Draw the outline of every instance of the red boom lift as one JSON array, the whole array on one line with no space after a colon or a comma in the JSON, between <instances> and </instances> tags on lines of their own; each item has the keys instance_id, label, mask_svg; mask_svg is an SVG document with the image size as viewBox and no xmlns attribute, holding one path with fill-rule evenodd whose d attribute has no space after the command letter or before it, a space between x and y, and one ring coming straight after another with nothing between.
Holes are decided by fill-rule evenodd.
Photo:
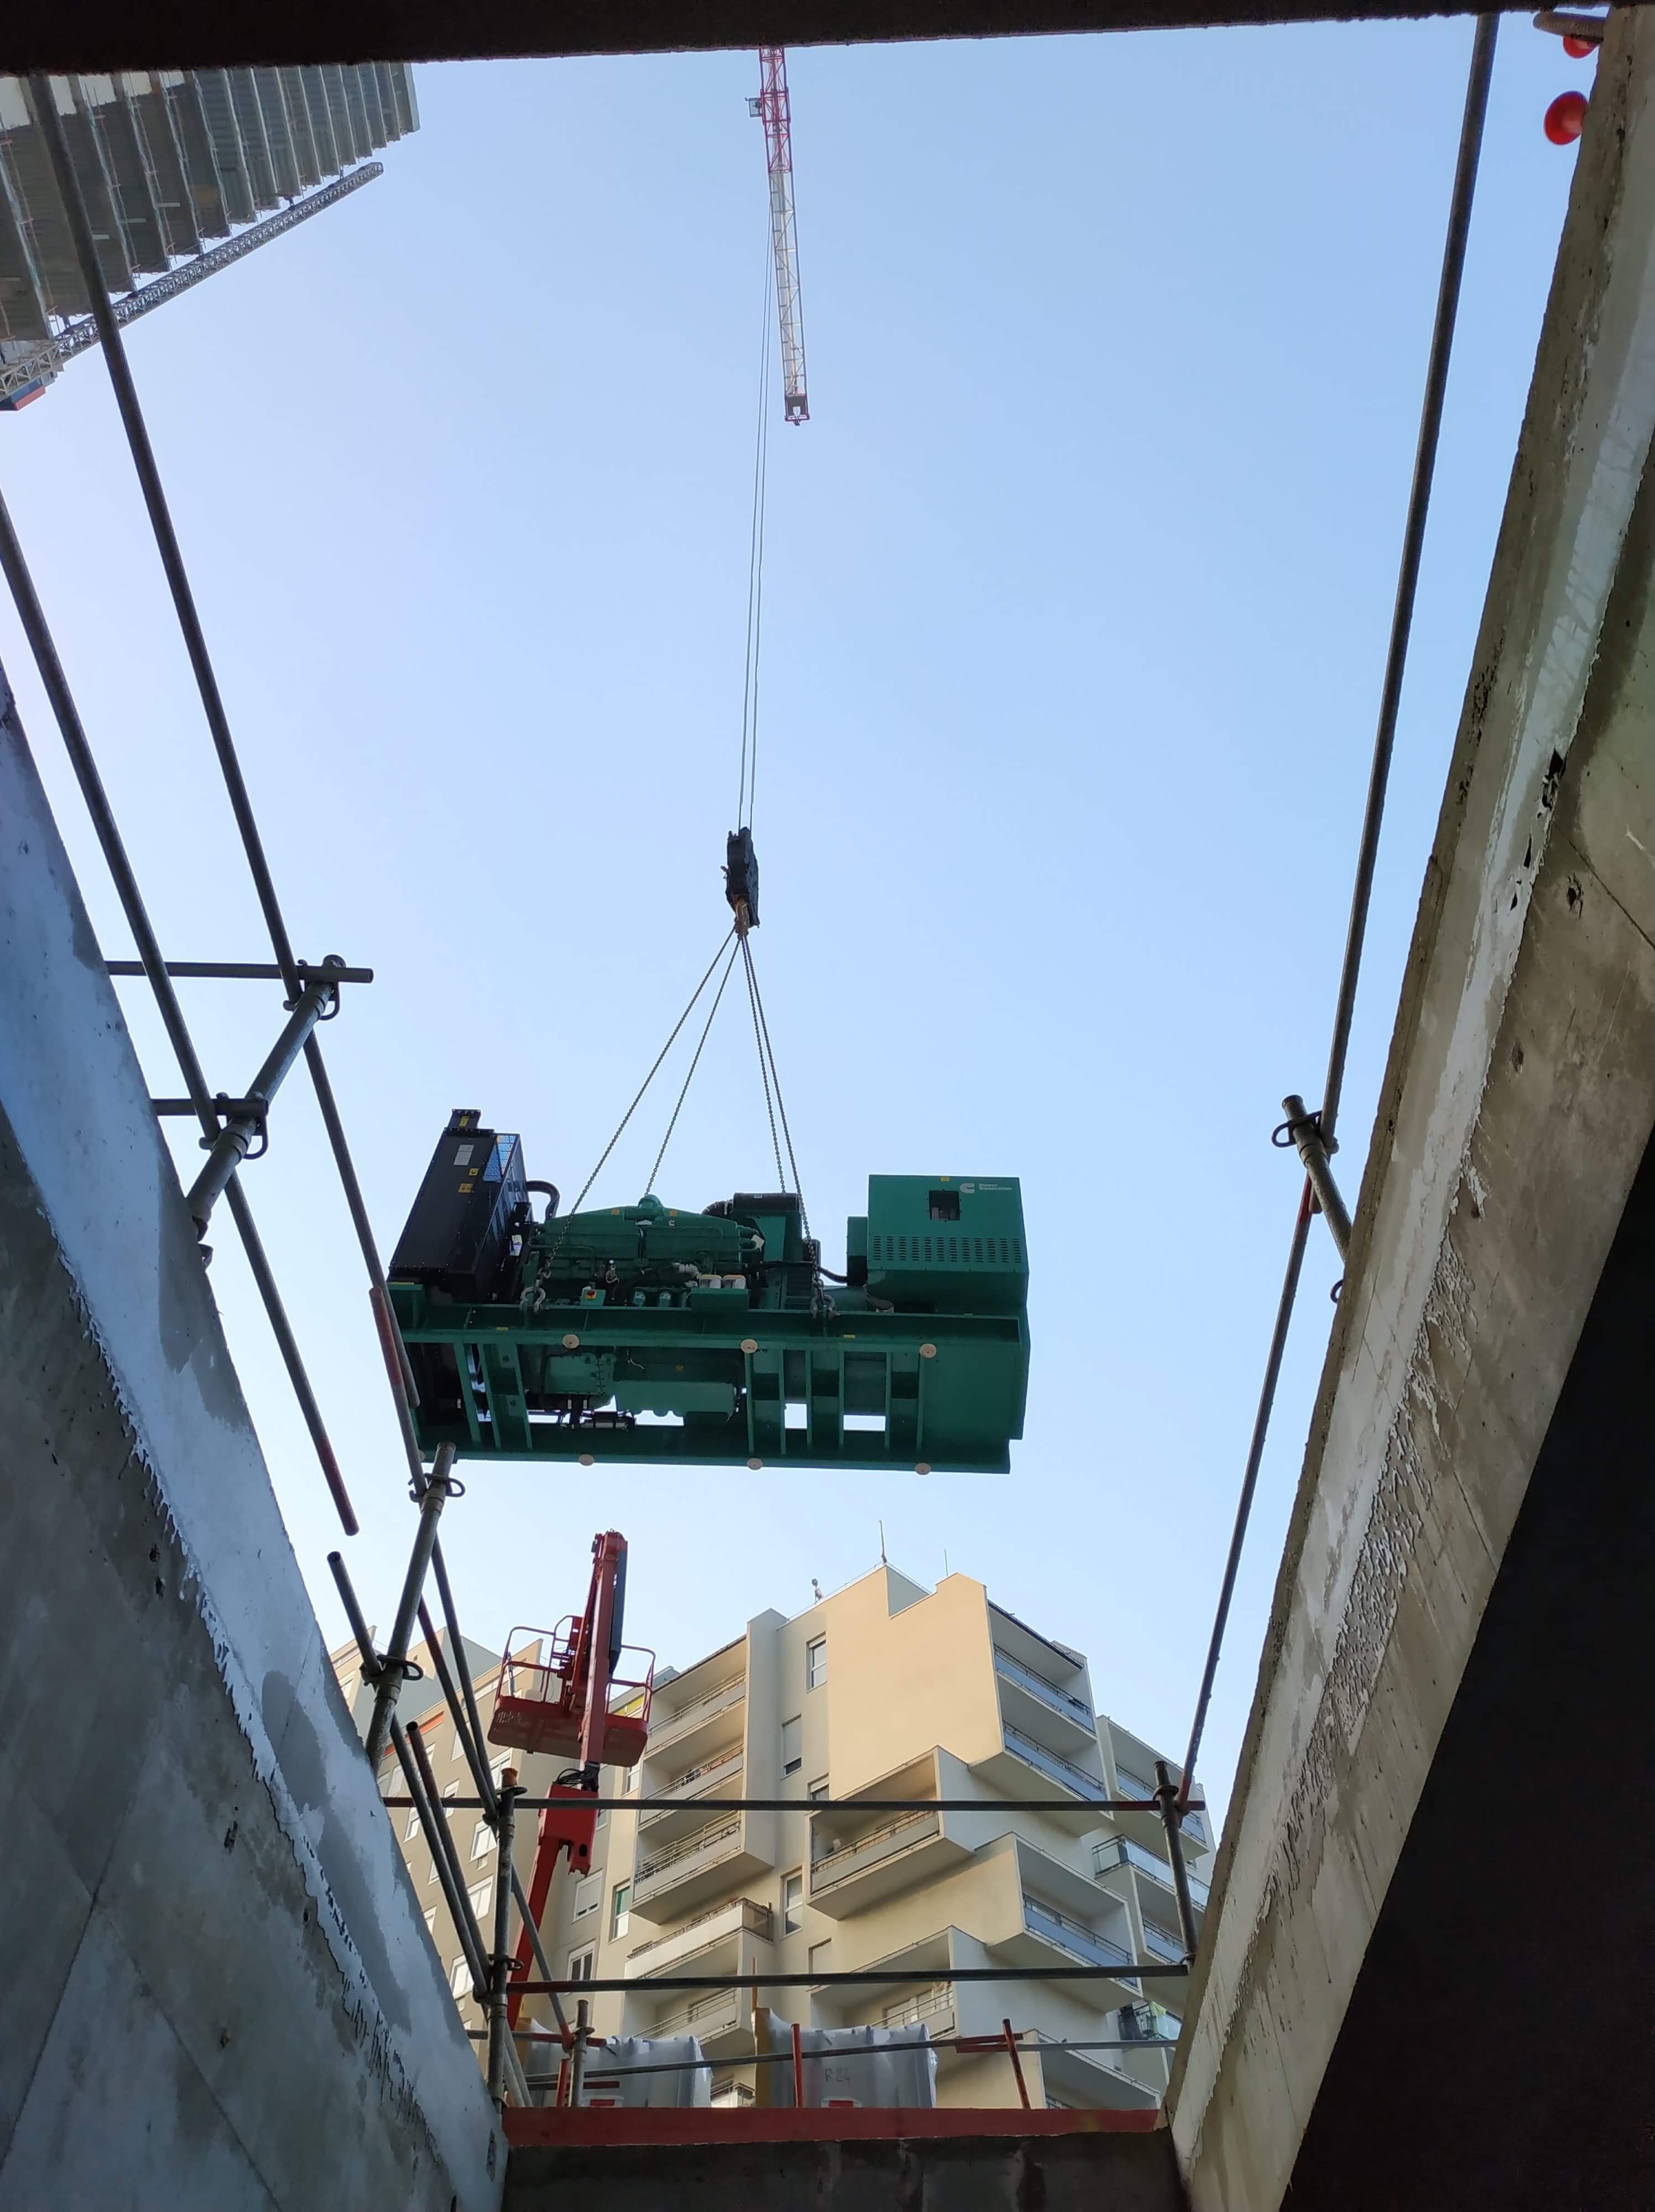
<instances>
[{"instance_id":1,"label":"red boom lift","mask_svg":"<svg viewBox=\"0 0 1655 2212\"><path fill-rule=\"evenodd\" d=\"M547 1794L554 1801L541 1811L528 1901L532 1923L539 1926L560 1853L567 1848L572 1874L589 1871L601 1766L635 1767L645 1750L653 1687L654 1654L622 1643L627 1547L625 1537L612 1529L593 1538L592 1577L585 1612L565 1619L550 1635L516 1628L508 1640L501 1686L488 1730L490 1742L529 1753L562 1754L577 1759ZM532 1939L526 1924L519 1937L515 1972L523 1976L532 1957ZM624 1678L618 1670L628 1654L648 1664ZM515 2028L522 1999L513 1995L508 2016Z\"/></svg>"}]
</instances>

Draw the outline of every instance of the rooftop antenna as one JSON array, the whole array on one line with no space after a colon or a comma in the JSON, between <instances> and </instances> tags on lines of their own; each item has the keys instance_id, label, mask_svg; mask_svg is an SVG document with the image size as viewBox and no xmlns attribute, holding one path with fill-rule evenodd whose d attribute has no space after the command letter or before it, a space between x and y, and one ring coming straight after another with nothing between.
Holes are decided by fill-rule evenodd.
<instances>
[{"instance_id":1,"label":"rooftop antenna","mask_svg":"<svg viewBox=\"0 0 1655 2212\"><path fill-rule=\"evenodd\" d=\"M822 1601L823 1597L818 1581L816 1577L812 1577L811 1582L814 1601L818 1603Z\"/></svg>"},{"instance_id":2,"label":"rooftop antenna","mask_svg":"<svg viewBox=\"0 0 1655 2212\"><path fill-rule=\"evenodd\" d=\"M886 1559L885 1541L882 1518L878 1524L879 1532L880 1559L882 1566L888 1564Z\"/></svg>"}]
</instances>

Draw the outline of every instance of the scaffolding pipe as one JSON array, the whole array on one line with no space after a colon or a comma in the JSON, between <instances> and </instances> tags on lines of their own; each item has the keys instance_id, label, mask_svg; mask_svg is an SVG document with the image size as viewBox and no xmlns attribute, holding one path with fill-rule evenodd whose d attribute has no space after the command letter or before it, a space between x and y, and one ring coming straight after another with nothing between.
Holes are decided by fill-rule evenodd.
<instances>
[{"instance_id":1,"label":"scaffolding pipe","mask_svg":"<svg viewBox=\"0 0 1655 2212\"><path fill-rule=\"evenodd\" d=\"M1179 1787L1171 1778L1169 1764L1165 1760L1156 1760L1157 1793L1165 1825L1174 1890L1187 1965L1194 1960L1199 1943L1186 1868L1180 1843Z\"/></svg>"},{"instance_id":2,"label":"scaffolding pipe","mask_svg":"<svg viewBox=\"0 0 1655 2212\"><path fill-rule=\"evenodd\" d=\"M508 1875L514 1859L516 1769L507 1767L498 1795L497 1868L495 1897L494 1941L488 1981L489 2052L487 2088L497 2108L503 2105L508 2058L511 2050L508 2005L513 1956L509 1942L509 1919L512 1898ZM576 2065L580 2060L581 2040L587 2009L582 2005L577 2030Z\"/></svg>"},{"instance_id":3,"label":"scaffolding pipe","mask_svg":"<svg viewBox=\"0 0 1655 2212\"><path fill-rule=\"evenodd\" d=\"M1282 1101L1287 1120L1281 1127L1297 1149L1321 1212L1325 1216L1342 1262L1346 1258L1352 1232L1351 1218L1333 1176L1328 1145L1323 1141L1319 1115L1307 1111L1301 1096L1291 1093Z\"/></svg>"},{"instance_id":4,"label":"scaffolding pipe","mask_svg":"<svg viewBox=\"0 0 1655 2212\"><path fill-rule=\"evenodd\" d=\"M432 1473L420 1499L417 1533L391 1636L376 1686L374 1711L367 1741L368 1761L376 1771L389 1736L391 1716L404 1683L410 1639L437 1533L437 1523L450 1492L449 1474L456 1449L447 1443L439 1447Z\"/></svg>"},{"instance_id":5,"label":"scaffolding pipe","mask_svg":"<svg viewBox=\"0 0 1655 2212\"><path fill-rule=\"evenodd\" d=\"M207 1159L186 1197L198 1237L205 1236L214 1206L247 1156L254 1141L264 1134L269 1106L318 1022L338 997L332 982L318 981L305 986L275 1044L257 1073L242 1103L245 1111L232 1115L212 1141Z\"/></svg>"},{"instance_id":6,"label":"scaffolding pipe","mask_svg":"<svg viewBox=\"0 0 1655 2212\"><path fill-rule=\"evenodd\" d=\"M77 708L3 498L0 496L0 563L126 921L140 952L139 970L147 977L204 1139L216 1139L222 1127L167 966L163 958ZM231 1208L257 1285L345 1533L353 1536L360 1528L245 1197L232 1182Z\"/></svg>"}]
</instances>

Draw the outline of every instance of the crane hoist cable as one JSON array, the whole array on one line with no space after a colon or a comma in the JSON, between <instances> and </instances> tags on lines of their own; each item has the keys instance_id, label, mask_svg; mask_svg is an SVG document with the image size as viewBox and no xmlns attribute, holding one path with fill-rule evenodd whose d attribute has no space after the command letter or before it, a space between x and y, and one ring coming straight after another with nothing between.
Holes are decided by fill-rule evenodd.
<instances>
[{"instance_id":1,"label":"crane hoist cable","mask_svg":"<svg viewBox=\"0 0 1655 2212\"><path fill-rule=\"evenodd\" d=\"M750 545L739 778L736 830L751 829L756 786L763 601L763 574L767 496L769 404L770 370L770 308L774 290L774 269L767 251L761 340Z\"/></svg>"}]
</instances>

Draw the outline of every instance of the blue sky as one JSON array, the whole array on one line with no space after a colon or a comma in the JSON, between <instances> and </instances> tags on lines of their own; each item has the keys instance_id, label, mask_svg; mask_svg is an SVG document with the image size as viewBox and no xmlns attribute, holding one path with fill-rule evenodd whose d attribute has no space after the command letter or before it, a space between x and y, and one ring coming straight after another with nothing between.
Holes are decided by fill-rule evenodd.
<instances>
[{"instance_id":1,"label":"blue sky","mask_svg":"<svg viewBox=\"0 0 1655 2212\"><path fill-rule=\"evenodd\" d=\"M1346 914L1471 32L1469 21L800 52L790 58L812 422L773 434L758 834L765 890L758 957L811 1212L834 1265L870 1171L1020 1175L1028 1216L1034 1349L1028 1429L1009 1479L659 1471L584 1486L574 1471L476 1467L443 1531L469 1633L490 1642L579 1603L592 1530L618 1524L631 1539L630 1632L683 1665L769 1605L790 1613L889 1554L922 1580L963 1569L1040 1629L1086 1650L1102 1705L1176 1753L1187 1730L1299 1186L1268 1139L1285 1091L1318 1091ZM326 1040L372 1213L387 1251L451 1106L523 1133L530 1172L577 1189L726 926L718 867L735 797L765 200L751 55L423 69L421 134L388 151L383 180L134 328L128 343L298 947L374 966ZM1343 1124L1342 1176L1355 1185L1459 707L1573 160L1541 136L1546 100L1591 72L1514 18L1504 27ZM165 944L175 957L261 957L259 924L97 357L0 430L3 481ZM295 1079L248 1186L365 1525L346 1553L370 1614L388 1621L411 1528L356 1255L307 1089ZM1221 1801L1238 1745L1338 1270L1317 1225L1210 1731L1205 1779ZM226 1221L212 1274L299 1556L331 1638L344 1628L325 1567L332 1512ZM752 1044L731 1000L659 1182L682 1206L769 1180ZM107 951L131 950L7 605L0 645ZM241 1089L280 1018L276 989L194 984L187 1002L214 1085ZM597 1196L638 1195L671 1095L619 1150ZM132 985L128 1015L157 1089L178 1086Z\"/></svg>"}]
</instances>

